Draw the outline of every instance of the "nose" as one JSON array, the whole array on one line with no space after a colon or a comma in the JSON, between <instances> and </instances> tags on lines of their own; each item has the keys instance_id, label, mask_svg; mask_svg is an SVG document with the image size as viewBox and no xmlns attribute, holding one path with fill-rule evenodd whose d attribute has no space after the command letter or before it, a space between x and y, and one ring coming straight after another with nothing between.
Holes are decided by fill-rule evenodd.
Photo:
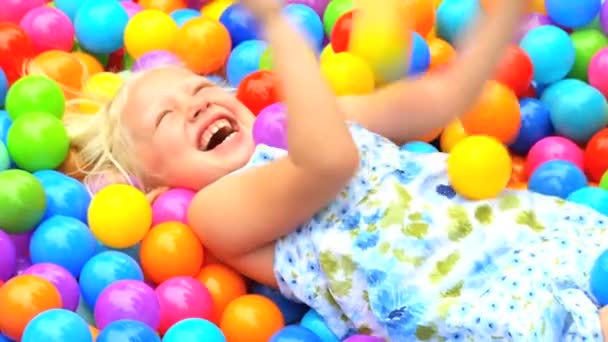
<instances>
[{"instance_id":1,"label":"nose","mask_svg":"<svg viewBox=\"0 0 608 342\"><path fill-rule=\"evenodd\" d=\"M209 106L209 102L202 100L204 101L197 101L193 102L188 110L189 119L191 120L195 120L207 110Z\"/></svg>"}]
</instances>

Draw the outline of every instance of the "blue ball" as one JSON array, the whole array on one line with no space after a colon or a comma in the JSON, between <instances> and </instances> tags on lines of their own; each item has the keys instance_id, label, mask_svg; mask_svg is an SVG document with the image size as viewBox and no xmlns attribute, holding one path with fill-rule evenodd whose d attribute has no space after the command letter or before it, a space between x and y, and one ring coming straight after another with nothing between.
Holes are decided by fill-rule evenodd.
<instances>
[{"instance_id":1,"label":"blue ball","mask_svg":"<svg viewBox=\"0 0 608 342\"><path fill-rule=\"evenodd\" d=\"M96 254L97 254L108 251L115 251L123 253L129 256L135 260L139 265L140 262L140 255L141 243L137 243L137 244L131 247L123 249L113 248L111 248L102 244L102 243L98 241L98 245L96 250Z\"/></svg>"},{"instance_id":2,"label":"blue ball","mask_svg":"<svg viewBox=\"0 0 608 342\"><path fill-rule=\"evenodd\" d=\"M566 79L552 85L545 90L541 99L548 108L550 112L552 123L557 133L579 143L585 143L597 132L603 128L608 124L607 102L602 93L598 90L582 81L574 79Z\"/></svg>"},{"instance_id":3,"label":"blue ball","mask_svg":"<svg viewBox=\"0 0 608 342\"><path fill-rule=\"evenodd\" d=\"M92 341L92 335L87 322L77 314L71 311L63 309L52 309L43 312L34 317L27 325L23 333L21 342L41 342L39 341L52 342L81 341Z\"/></svg>"},{"instance_id":4,"label":"blue ball","mask_svg":"<svg viewBox=\"0 0 608 342\"><path fill-rule=\"evenodd\" d=\"M7 111L3 110L0 110L0 141L2 141L5 145L7 144L7 140L8 132L12 124L12 121L9 116Z\"/></svg>"},{"instance_id":5,"label":"blue ball","mask_svg":"<svg viewBox=\"0 0 608 342\"><path fill-rule=\"evenodd\" d=\"M577 190L587 186L588 182L586 177L582 170L572 163L567 161L559 160L550 160L538 166L531 175L528 184L528 190L550 196L554 196L566 199L572 193Z\"/></svg>"},{"instance_id":6,"label":"blue ball","mask_svg":"<svg viewBox=\"0 0 608 342\"><path fill-rule=\"evenodd\" d=\"M462 36L476 21L482 11L479 0L444 0L440 5L437 11L436 21L437 33L440 38L442 38L453 45L459 40Z\"/></svg>"},{"instance_id":7,"label":"blue ball","mask_svg":"<svg viewBox=\"0 0 608 342\"><path fill-rule=\"evenodd\" d=\"M227 78L230 85L237 87L245 76L253 72L259 70L260 58L263 53L267 48L267 43L260 40L249 40L241 43L233 49L228 59L226 69Z\"/></svg>"},{"instance_id":8,"label":"blue ball","mask_svg":"<svg viewBox=\"0 0 608 342\"><path fill-rule=\"evenodd\" d=\"M310 311L305 314L301 321L301 326L308 329L320 338L322 342L340 342L340 340L329 328L321 316L315 311L311 309Z\"/></svg>"},{"instance_id":9,"label":"blue ball","mask_svg":"<svg viewBox=\"0 0 608 342\"><path fill-rule=\"evenodd\" d=\"M83 298L89 307L94 308L99 294L109 285L120 280L132 280L143 281L144 279L142 270L137 262L127 254L116 251L105 251L94 256L87 261L80 274L79 283Z\"/></svg>"},{"instance_id":10,"label":"blue ball","mask_svg":"<svg viewBox=\"0 0 608 342\"><path fill-rule=\"evenodd\" d=\"M423 74L428 71L431 61L431 55L429 46L425 39L420 35L414 31L413 37L412 52L412 57L410 67L408 73L411 77L412 76Z\"/></svg>"},{"instance_id":11,"label":"blue ball","mask_svg":"<svg viewBox=\"0 0 608 342\"><path fill-rule=\"evenodd\" d=\"M608 250L605 250L596 260L592 268L590 276L590 286L591 292L597 301L600 307L608 305Z\"/></svg>"},{"instance_id":12,"label":"blue ball","mask_svg":"<svg viewBox=\"0 0 608 342\"><path fill-rule=\"evenodd\" d=\"M602 5L602 0L578 0L574 1L570 0L545 0L545 8L549 17L556 23L564 27L573 28L581 28L591 23L599 13Z\"/></svg>"},{"instance_id":13,"label":"blue ball","mask_svg":"<svg viewBox=\"0 0 608 342\"><path fill-rule=\"evenodd\" d=\"M117 0L98 0L96 1L87 1L78 9L74 22L74 26L76 37L81 47L86 50L95 53L108 54L114 52L123 47L124 43L123 34L129 18L127 13Z\"/></svg>"},{"instance_id":14,"label":"blue ball","mask_svg":"<svg viewBox=\"0 0 608 342\"><path fill-rule=\"evenodd\" d=\"M529 98L520 99L521 126L517 137L510 147L517 155L526 155L530 149L535 143L544 138L553 134L554 129L552 125L550 113L547 107L540 100Z\"/></svg>"},{"instance_id":15,"label":"blue ball","mask_svg":"<svg viewBox=\"0 0 608 342\"><path fill-rule=\"evenodd\" d=\"M308 329L300 326L291 325L285 327L276 333L272 336L269 342L323 342L320 337L316 335Z\"/></svg>"},{"instance_id":16,"label":"blue ball","mask_svg":"<svg viewBox=\"0 0 608 342\"><path fill-rule=\"evenodd\" d=\"M55 215L67 216L75 218L85 223L87 222L87 211L91 200L91 196L82 182L57 171L51 170L42 170L33 174L42 184L45 190L47 201L47 207L44 218L45 219Z\"/></svg>"},{"instance_id":17,"label":"blue ball","mask_svg":"<svg viewBox=\"0 0 608 342\"><path fill-rule=\"evenodd\" d=\"M237 2L237 3L231 5L224 11L220 17L220 22L225 26L229 33L232 41L232 46L237 46L244 41L249 40L258 39L259 35L259 24L255 18L244 6Z\"/></svg>"},{"instance_id":18,"label":"blue ball","mask_svg":"<svg viewBox=\"0 0 608 342\"><path fill-rule=\"evenodd\" d=\"M571 193L567 198L568 201L586 206L591 208L604 215L608 215L608 191L604 189L596 187L583 187Z\"/></svg>"},{"instance_id":19,"label":"blue ball","mask_svg":"<svg viewBox=\"0 0 608 342\"><path fill-rule=\"evenodd\" d=\"M323 22L317 13L311 7L301 4L290 4L284 7L284 13L289 19L309 40L316 51L322 50L324 40L325 36Z\"/></svg>"},{"instance_id":20,"label":"blue ball","mask_svg":"<svg viewBox=\"0 0 608 342\"><path fill-rule=\"evenodd\" d=\"M159 335L154 330L144 323L138 321L127 319L119 320L109 324L102 330L101 330L95 342L161 342Z\"/></svg>"},{"instance_id":21,"label":"blue ball","mask_svg":"<svg viewBox=\"0 0 608 342\"><path fill-rule=\"evenodd\" d=\"M2 334L0 334L0 342L13 342L13 340L9 339L9 338Z\"/></svg>"},{"instance_id":22,"label":"blue ball","mask_svg":"<svg viewBox=\"0 0 608 342\"><path fill-rule=\"evenodd\" d=\"M532 61L534 72L533 79L542 84L549 84L563 79L571 70L575 62L575 49L572 41L570 37L564 30L552 25L543 25L530 30L520 41L520 46L528 55Z\"/></svg>"},{"instance_id":23,"label":"blue ball","mask_svg":"<svg viewBox=\"0 0 608 342\"><path fill-rule=\"evenodd\" d=\"M2 68L0 68L0 108L3 108L5 105L6 94L7 94L9 86L8 84L8 80L6 75Z\"/></svg>"},{"instance_id":24,"label":"blue ball","mask_svg":"<svg viewBox=\"0 0 608 342\"><path fill-rule=\"evenodd\" d=\"M431 144L421 141L413 141L405 144L401 146L400 150L416 153L423 154L430 153L439 152L437 148Z\"/></svg>"},{"instance_id":25,"label":"blue ball","mask_svg":"<svg viewBox=\"0 0 608 342\"><path fill-rule=\"evenodd\" d=\"M173 11L170 15L180 28L185 23L191 19L196 18L201 16L200 12L193 9L189 9L188 8L184 9L180 9Z\"/></svg>"},{"instance_id":26,"label":"blue ball","mask_svg":"<svg viewBox=\"0 0 608 342\"><path fill-rule=\"evenodd\" d=\"M210 342L225 342L227 341L221 330L214 324L206 320L198 318L190 318L178 322L169 328L163 337L162 342L197 342L201 341Z\"/></svg>"},{"instance_id":27,"label":"blue ball","mask_svg":"<svg viewBox=\"0 0 608 342\"><path fill-rule=\"evenodd\" d=\"M84 265L95 253L97 243L95 238L89 228L82 222L72 217L57 215L49 218L42 222L33 233L30 244L30 253L32 263L53 263L63 267L71 273L76 278L78 278Z\"/></svg>"},{"instance_id":28,"label":"blue ball","mask_svg":"<svg viewBox=\"0 0 608 342\"><path fill-rule=\"evenodd\" d=\"M71 20L73 22L77 12L80 7L87 1L95 1L93 0L55 0L54 3L55 3L55 7L61 11L68 16Z\"/></svg>"},{"instance_id":29,"label":"blue ball","mask_svg":"<svg viewBox=\"0 0 608 342\"><path fill-rule=\"evenodd\" d=\"M295 302L288 299L281 294L280 291L270 287L256 283L251 286L250 291L251 293L265 296L274 302L278 307L282 313L286 324L291 324L300 320L309 309L307 305Z\"/></svg>"}]
</instances>

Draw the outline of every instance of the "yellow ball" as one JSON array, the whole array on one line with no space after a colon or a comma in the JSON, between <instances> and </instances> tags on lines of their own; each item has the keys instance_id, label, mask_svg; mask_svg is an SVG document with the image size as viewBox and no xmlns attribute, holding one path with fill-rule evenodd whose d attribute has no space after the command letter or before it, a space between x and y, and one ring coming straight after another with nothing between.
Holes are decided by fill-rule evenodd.
<instances>
[{"instance_id":1,"label":"yellow ball","mask_svg":"<svg viewBox=\"0 0 608 342\"><path fill-rule=\"evenodd\" d=\"M512 161L507 149L504 145L493 137L485 136L469 136L460 141L452 150L448 157L448 176L451 184L455 191L462 196L474 200L494 198L507 187L512 171Z\"/></svg>"},{"instance_id":2,"label":"yellow ball","mask_svg":"<svg viewBox=\"0 0 608 342\"><path fill-rule=\"evenodd\" d=\"M319 57L320 63L323 63L325 59L326 60L328 56L334 55L335 53L333 49L333 46L329 42L323 49Z\"/></svg>"},{"instance_id":3,"label":"yellow ball","mask_svg":"<svg viewBox=\"0 0 608 342\"><path fill-rule=\"evenodd\" d=\"M84 101L80 105L80 111L83 113L96 113L102 105L114 98L124 81L120 75L110 72L101 72L91 76L84 84L82 90L84 97Z\"/></svg>"},{"instance_id":4,"label":"yellow ball","mask_svg":"<svg viewBox=\"0 0 608 342\"><path fill-rule=\"evenodd\" d=\"M144 193L134 187L124 184L114 184L104 188L93 197L88 210L88 220L90 228L95 237L103 244L111 248L117 248L122 249L131 247L142 241L149 230L152 222L152 208Z\"/></svg>"},{"instance_id":5,"label":"yellow ball","mask_svg":"<svg viewBox=\"0 0 608 342\"><path fill-rule=\"evenodd\" d=\"M213 0L201 8L201 12L203 15L213 19L219 21L221 16L228 7L235 3L236 0Z\"/></svg>"},{"instance_id":6,"label":"yellow ball","mask_svg":"<svg viewBox=\"0 0 608 342\"><path fill-rule=\"evenodd\" d=\"M456 119L446 126L441 134L440 141L440 146L442 151L448 153L453 149L455 145L463 139L468 136L460 120Z\"/></svg>"},{"instance_id":7,"label":"yellow ball","mask_svg":"<svg viewBox=\"0 0 608 342\"><path fill-rule=\"evenodd\" d=\"M148 52L155 50L170 50L173 46L178 29L177 23L167 14L159 10L153 9L147 9L135 14L129 21L124 32L124 42L126 50L132 58L136 59Z\"/></svg>"},{"instance_id":8,"label":"yellow ball","mask_svg":"<svg viewBox=\"0 0 608 342\"><path fill-rule=\"evenodd\" d=\"M326 80L334 92L336 96L357 95L368 94L374 91L375 85L374 75L371 69L364 60L348 52L341 52L343 53L332 54L325 56L320 63L321 71Z\"/></svg>"}]
</instances>

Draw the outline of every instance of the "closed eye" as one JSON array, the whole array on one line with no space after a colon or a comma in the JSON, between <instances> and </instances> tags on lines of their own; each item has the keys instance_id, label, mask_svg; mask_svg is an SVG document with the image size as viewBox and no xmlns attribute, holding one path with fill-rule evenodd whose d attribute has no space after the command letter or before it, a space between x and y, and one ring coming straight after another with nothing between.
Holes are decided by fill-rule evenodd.
<instances>
[{"instance_id":1,"label":"closed eye","mask_svg":"<svg viewBox=\"0 0 608 342\"><path fill-rule=\"evenodd\" d=\"M155 127L158 127L162 121L171 111L167 110L166 110L162 112L158 115L156 122Z\"/></svg>"}]
</instances>

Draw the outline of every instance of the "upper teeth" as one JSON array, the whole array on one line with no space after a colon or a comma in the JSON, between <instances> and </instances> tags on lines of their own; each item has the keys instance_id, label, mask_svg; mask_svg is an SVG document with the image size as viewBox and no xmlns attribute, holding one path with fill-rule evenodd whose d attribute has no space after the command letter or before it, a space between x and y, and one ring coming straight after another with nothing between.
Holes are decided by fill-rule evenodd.
<instances>
[{"instance_id":1,"label":"upper teeth","mask_svg":"<svg viewBox=\"0 0 608 342\"><path fill-rule=\"evenodd\" d=\"M201 147L206 148L214 134L218 132L221 129L225 127L231 127L231 125L229 121L225 119L219 119L207 127L205 131L203 132L201 140Z\"/></svg>"}]
</instances>

